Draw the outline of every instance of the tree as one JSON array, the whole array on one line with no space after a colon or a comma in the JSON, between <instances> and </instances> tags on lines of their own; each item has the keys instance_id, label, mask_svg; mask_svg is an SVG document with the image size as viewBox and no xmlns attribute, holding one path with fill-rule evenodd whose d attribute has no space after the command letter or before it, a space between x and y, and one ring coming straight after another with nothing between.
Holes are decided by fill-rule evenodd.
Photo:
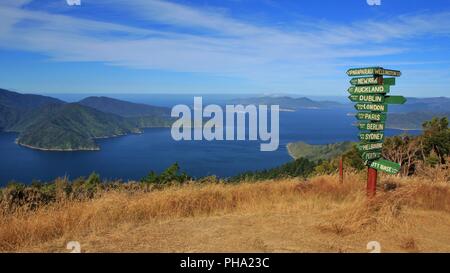
<instances>
[{"instance_id":1,"label":"tree","mask_svg":"<svg viewBox=\"0 0 450 273\"><path fill-rule=\"evenodd\" d=\"M450 129L448 128L449 124L448 118L446 117L439 118L435 117L430 121L423 123L423 131L424 129L423 138L423 151L424 157L429 157L435 155L441 164L445 164L445 159L449 156L450 152Z\"/></svg>"},{"instance_id":2,"label":"tree","mask_svg":"<svg viewBox=\"0 0 450 273\"><path fill-rule=\"evenodd\" d=\"M364 169L365 165L357 148L356 145L353 145L351 150L347 152L344 154L343 155L344 164L356 170L360 170Z\"/></svg>"}]
</instances>

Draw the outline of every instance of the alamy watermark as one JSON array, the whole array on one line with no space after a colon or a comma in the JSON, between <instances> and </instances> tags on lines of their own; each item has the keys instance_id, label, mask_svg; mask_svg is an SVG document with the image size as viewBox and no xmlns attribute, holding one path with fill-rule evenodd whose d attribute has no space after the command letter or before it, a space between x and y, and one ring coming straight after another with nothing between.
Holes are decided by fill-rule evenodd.
<instances>
[{"instance_id":1,"label":"alamy watermark","mask_svg":"<svg viewBox=\"0 0 450 273\"><path fill-rule=\"evenodd\" d=\"M367 4L371 6L380 6L381 4L381 0L366 0Z\"/></svg>"},{"instance_id":2,"label":"alamy watermark","mask_svg":"<svg viewBox=\"0 0 450 273\"><path fill-rule=\"evenodd\" d=\"M236 140L247 140L254 141L259 140L266 143L260 143L260 151L273 151L278 149L279 143L279 105L271 105L270 108L266 105L225 105L225 115L221 106L215 104L211 104L204 107L202 97L194 97L193 114L189 106L182 104L177 105L172 108L171 116L178 118L172 125L171 132L172 138L177 141L184 140L216 140L220 141L225 140L229 141Z\"/></svg>"},{"instance_id":3,"label":"alamy watermark","mask_svg":"<svg viewBox=\"0 0 450 273\"><path fill-rule=\"evenodd\" d=\"M81 0L66 0L66 3L70 6L80 6L81 4Z\"/></svg>"}]
</instances>

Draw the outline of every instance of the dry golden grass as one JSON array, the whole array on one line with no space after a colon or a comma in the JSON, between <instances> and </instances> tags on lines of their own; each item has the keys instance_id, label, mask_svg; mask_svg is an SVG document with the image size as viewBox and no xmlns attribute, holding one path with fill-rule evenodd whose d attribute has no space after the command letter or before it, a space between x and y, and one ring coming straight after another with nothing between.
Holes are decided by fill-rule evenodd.
<instances>
[{"instance_id":1,"label":"dry golden grass","mask_svg":"<svg viewBox=\"0 0 450 273\"><path fill-rule=\"evenodd\" d=\"M79 241L83 252L133 252L137 251L152 252L220 252L224 251L243 252L368 252L365 247L369 241L380 241L383 251L396 252L450 252L450 183L425 181L419 178L400 178L382 177L381 180L398 185L395 190L383 192L381 184L377 196L370 201L366 199L364 177L360 174L348 174L342 185L335 176L316 177L306 182L296 179L236 184L192 184L171 187L160 191L130 194L119 192L109 192L89 201L72 201L60 202L32 211L19 211L0 215L0 251L27 252L66 252L65 246L68 241Z\"/></svg>"}]
</instances>

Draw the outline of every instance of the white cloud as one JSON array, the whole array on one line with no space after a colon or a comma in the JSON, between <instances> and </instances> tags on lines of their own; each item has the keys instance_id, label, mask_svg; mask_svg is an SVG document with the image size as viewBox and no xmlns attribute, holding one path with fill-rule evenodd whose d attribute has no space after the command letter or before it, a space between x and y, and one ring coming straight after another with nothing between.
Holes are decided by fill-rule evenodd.
<instances>
[{"instance_id":1,"label":"white cloud","mask_svg":"<svg viewBox=\"0 0 450 273\"><path fill-rule=\"evenodd\" d=\"M283 74L291 76L313 76L326 71L331 72L337 70L334 64L338 60L379 56L394 55L411 49L402 46L402 42L418 37L450 34L450 13L406 15L383 21L370 20L339 25L315 20L301 22L296 30L265 26L233 18L222 10L201 9L159 0L138 0L130 1L108 0L84 0L80 9L94 5L108 10L115 9L146 22L162 24L167 27L157 29L139 27L91 19L83 19L41 11L32 11L21 8L28 0L1 2L0 7L0 47L44 53L56 61L97 61L109 64L137 68L160 69L175 71L202 72L237 75L244 77L264 77Z\"/></svg>"}]
</instances>

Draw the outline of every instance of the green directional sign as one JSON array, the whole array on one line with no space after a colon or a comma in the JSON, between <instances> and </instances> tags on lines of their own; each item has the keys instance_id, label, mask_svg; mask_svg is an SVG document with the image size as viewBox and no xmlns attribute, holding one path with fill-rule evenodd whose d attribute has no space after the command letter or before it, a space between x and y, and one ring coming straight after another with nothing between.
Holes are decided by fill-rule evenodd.
<instances>
[{"instance_id":1,"label":"green directional sign","mask_svg":"<svg viewBox=\"0 0 450 273\"><path fill-rule=\"evenodd\" d=\"M385 128L385 124L383 123L373 123L370 122L366 123L360 123L356 126L361 130L378 131L383 131Z\"/></svg>"},{"instance_id":2,"label":"green directional sign","mask_svg":"<svg viewBox=\"0 0 450 273\"><path fill-rule=\"evenodd\" d=\"M372 112L360 112L356 114L356 118L359 120L380 121L385 121L386 119L386 114L382 113Z\"/></svg>"},{"instance_id":3,"label":"green directional sign","mask_svg":"<svg viewBox=\"0 0 450 273\"><path fill-rule=\"evenodd\" d=\"M378 150L381 150L383 146L383 142L375 142L371 143L360 143L356 146L358 150L358 151L362 152Z\"/></svg>"},{"instance_id":4,"label":"green directional sign","mask_svg":"<svg viewBox=\"0 0 450 273\"><path fill-rule=\"evenodd\" d=\"M347 75L350 76L356 76L375 75L392 76L396 77L401 76L401 72L396 70L393 70L385 69L381 67L369 67L365 68L358 68L350 69L347 71Z\"/></svg>"},{"instance_id":5,"label":"green directional sign","mask_svg":"<svg viewBox=\"0 0 450 273\"><path fill-rule=\"evenodd\" d=\"M381 151L373 151L369 152L363 152L361 156L364 161L370 161L375 160L381 158Z\"/></svg>"},{"instance_id":6,"label":"green directional sign","mask_svg":"<svg viewBox=\"0 0 450 273\"><path fill-rule=\"evenodd\" d=\"M371 132L367 133L359 133L359 139L362 141L382 141L384 138L384 133L382 132Z\"/></svg>"},{"instance_id":7,"label":"green directional sign","mask_svg":"<svg viewBox=\"0 0 450 273\"><path fill-rule=\"evenodd\" d=\"M356 110L361 111L366 111L383 112L387 112L388 106L387 108L387 104L377 103L358 103L354 106Z\"/></svg>"},{"instance_id":8,"label":"green directional sign","mask_svg":"<svg viewBox=\"0 0 450 273\"><path fill-rule=\"evenodd\" d=\"M395 78L384 78L384 79L381 77L360 77L358 78L354 78L350 80L350 84L358 86L371 85L395 85Z\"/></svg>"},{"instance_id":9,"label":"green directional sign","mask_svg":"<svg viewBox=\"0 0 450 273\"><path fill-rule=\"evenodd\" d=\"M383 95L379 95L376 94L372 95L350 95L349 98L351 101L356 102L361 102L378 103L384 103L385 99L385 96Z\"/></svg>"},{"instance_id":10,"label":"green directional sign","mask_svg":"<svg viewBox=\"0 0 450 273\"><path fill-rule=\"evenodd\" d=\"M350 84L355 85L377 85L382 84L382 78L380 77L361 77L359 78L354 78L350 80Z\"/></svg>"},{"instance_id":11,"label":"green directional sign","mask_svg":"<svg viewBox=\"0 0 450 273\"><path fill-rule=\"evenodd\" d=\"M382 154L385 125L388 109L388 104L405 104L406 98L402 96L389 96L391 86L395 86L396 82L395 77L399 77L402 73L397 70L383 69L385 68L374 66L376 67L356 68L352 68L347 71L347 75L354 77L350 81L351 87L347 88L350 94L349 99L355 103L355 108L358 112L355 117L360 121L357 126L360 131L358 135L360 142L356 147L365 163L369 167L368 184L368 188L373 192L369 193L373 196L376 183L376 173L373 169L396 175L400 169L400 165L394 162L382 159ZM388 75L388 79L383 77Z\"/></svg>"},{"instance_id":12,"label":"green directional sign","mask_svg":"<svg viewBox=\"0 0 450 273\"><path fill-rule=\"evenodd\" d=\"M356 68L347 70L347 75L350 76L357 76L372 75L376 75L375 70L379 69L383 69L380 67L369 67L365 68Z\"/></svg>"},{"instance_id":13,"label":"green directional sign","mask_svg":"<svg viewBox=\"0 0 450 273\"><path fill-rule=\"evenodd\" d=\"M396 78L385 78L382 80L382 84L387 85L395 85L396 80L394 79Z\"/></svg>"},{"instance_id":14,"label":"green directional sign","mask_svg":"<svg viewBox=\"0 0 450 273\"><path fill-rule=\"evenodd\" d=\"M397 77L401 76L401 72L397 70L392 70L381 68L377 68L374 70L374 74L376 75L391 76Z\"/></svg>"},{"instance_id":15,"label":"green directional sign","mask_svg":"<svg viewBox=\"0 0 450 273\"><path fill-rule=\"evenodd\" d=\"M403 104L408 100L405 97L401 96L386 96L384 102L388 104Z\"/></svg>"},{"instance_id":16,"label":"green directional sign","mask_svg":"<svg viewBox=\"0 0 450 273\"><path fill-rule=\"evenodd\" d=\"M397 163L388 160L382 159L378 159L378 160L371 162L370 167L375 169L381 171L385 172L389 174L396 174L400 171L401 165Z\"/></svg>"},{"instance_id":17,"label":"green directional sign","mask_svg":"<svg viewBox=\"0 0 450 273\"><path fill-rule=\"evenodd\" d=\"M353 86L347 89L350 94L384 94L389 92L390 90L390 86L388 85L370 85L368 86Z\"/></svg>"}]
</instances>

